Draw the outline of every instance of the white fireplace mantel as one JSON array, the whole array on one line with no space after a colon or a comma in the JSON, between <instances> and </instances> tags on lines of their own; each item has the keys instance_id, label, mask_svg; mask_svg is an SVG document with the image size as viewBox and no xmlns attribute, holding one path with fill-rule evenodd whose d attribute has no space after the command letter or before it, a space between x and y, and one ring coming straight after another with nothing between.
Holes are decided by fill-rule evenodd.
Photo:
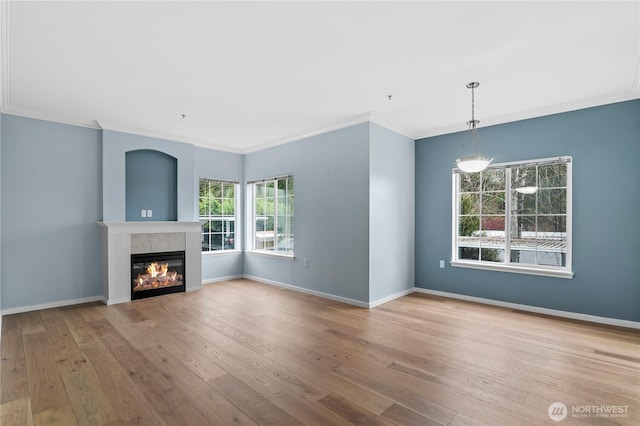
<instances>
[{"instance_id":1,"label":"white fireplace mantel","mask_svg":"<svg viewBox=\"0 0 640 426\"><path fill-rule=\"evenodd\" d=\"M138 240L148 245L150 252L174 250L169 246L177 244L185 249L185 283L186 291L202 289L201 240L201 222L171 221L159 221L133 222L98 222L102 229L103 277L103 292L105 304L113 304L131 301L131 269L132 235L141 236ZM135 252L140 253L140 243L138 242Z\"/></svg>"}]
</instances>

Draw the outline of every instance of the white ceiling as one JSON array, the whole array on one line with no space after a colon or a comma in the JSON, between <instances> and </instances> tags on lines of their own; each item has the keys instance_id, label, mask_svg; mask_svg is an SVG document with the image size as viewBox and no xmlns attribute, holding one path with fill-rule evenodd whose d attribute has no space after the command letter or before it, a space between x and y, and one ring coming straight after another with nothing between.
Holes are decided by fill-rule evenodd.
<instances>
[{"instance_id":1,"label":"white ceiling","mask_svg":"<svg viewBox=\"0 0 640 426\"><path fill-rule=\"evenodd\" d=\"M114 2L40 2L2 1L2 62L1 109L6 113L161 137L236 152L248 152L369 119L415 139L464 129L470 117L470 92L464 85L473 80L481 83L476 92L476 116L482 126L640 97L640 2L480 2Z\"/></svg>"}]
</instances>

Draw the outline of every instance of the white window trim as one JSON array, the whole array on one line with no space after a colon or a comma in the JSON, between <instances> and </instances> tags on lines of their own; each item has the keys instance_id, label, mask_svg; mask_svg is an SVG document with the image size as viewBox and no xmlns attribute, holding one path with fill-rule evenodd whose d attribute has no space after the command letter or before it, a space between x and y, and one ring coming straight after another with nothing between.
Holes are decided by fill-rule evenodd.
<instances>
[{"instance_id":1,"label":"white window trim","mask_svg":"<svg viewBox=\"0 0 640 426\"><path fill-rule=\"evenodd\" d=\"M567 165L567 195L566 218L566 267L558 267L539 265L510 263L506 261L509 247L509 238L505 243L505 263L480 261L457 260L457 239L459 214L458 195L458 182L460 170L456 168L452 169L452 208L451 257L450 266L455 267L526 274L570 279L574 277L572 258L572 190L573 186L572 179L572 156L563 156L530 160L507 162L493 164L488 168L504 168L532 164L530 165L559 161L565 161ZM505 205L505 227L509 226L510 216L508 212L509 205ZM508 196L511 183L507 181L505 191Z\"/></svg>"},{"instance_id":2,"label":"white window trim","mask_svg":"<svg viewBox=\"0 0 640 426\"><path fill-rule=\"evenodd\" d=\"M235 211L234 218L235 216L234 237L237 242L243 241L242 236L242 227L240 222L241 214L241 194L240 196L241 185L239 181L204 177L200 177L198 180L198 186L202 178L210 181L214 181L227 183L231 183L235 185L234 194ZM242 249L236 243L234 249L230 250L201 251L201 255L204 257L225 255L242 253ZM198 217L201 223L205 223L200 218L198 207ZM200 197L199 185L198 188L198 201Z\"/></svg>"},{"instance_id":3,"label":"white window trim","mask_svg":"<svg viewBox=\"0 0 640 426\"><path fill-rule=\"evenodd\" d=\"M276 251L264 250L255 249L255 223L254 194L255 183L271 181L281 178L291 177L294 174L290 174L286 175L283 175L260 179L250 180L245 183L245 203L246 207L245 214L245 222L247 225L247 229L245 241L245 253L253 255L278 258L284 259L295 260L295 250L291 253L284 253Z\"/></svg>"}]
</instances>

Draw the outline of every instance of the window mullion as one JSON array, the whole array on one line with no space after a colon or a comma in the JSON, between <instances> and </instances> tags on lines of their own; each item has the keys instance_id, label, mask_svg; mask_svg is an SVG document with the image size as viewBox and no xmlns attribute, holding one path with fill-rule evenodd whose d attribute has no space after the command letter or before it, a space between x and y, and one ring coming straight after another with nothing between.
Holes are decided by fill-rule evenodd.
<instances>
[{"instance_id":1,"label":"window mullion","mask_svg":"<svg viewBox=\"0 0 640 426\"><path fill-rule=\"evenodd\" d=\"M505 171L505 236L505 256L504 263L511 263L511 232L511 223L512 217L511 210L511 168L506 168Z\"/></svg>"},{"instance_id":2,"label":"window mullion","mask_svg":"<svg viewBox=\"0 0 640 426\"><path fill-rule=\"evenodd\" d=\"M274 237L273 244L274 248L274 252L278 251L277 243L278 237L277 239L278 221L278 179L276 179L272 182L274 182L274 195L273 193L274 199L274 229L273 233Z\"/></svg>"}]
</instances>

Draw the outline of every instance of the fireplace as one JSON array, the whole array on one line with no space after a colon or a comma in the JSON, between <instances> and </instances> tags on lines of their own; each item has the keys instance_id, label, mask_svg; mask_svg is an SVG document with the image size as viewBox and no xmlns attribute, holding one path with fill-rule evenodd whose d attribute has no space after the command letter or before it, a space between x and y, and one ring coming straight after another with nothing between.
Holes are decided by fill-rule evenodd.
<instances>
[{"instance_id":1,"label":"fireplace","mask_svg":"<svg viewBox=\"0 0 640 426\"><path fill-rule=\"evenodd\" d=\"M175 251L171 252L131 254L131 300L185 291L185 251Z\"/></svg>"}]
</instances>

